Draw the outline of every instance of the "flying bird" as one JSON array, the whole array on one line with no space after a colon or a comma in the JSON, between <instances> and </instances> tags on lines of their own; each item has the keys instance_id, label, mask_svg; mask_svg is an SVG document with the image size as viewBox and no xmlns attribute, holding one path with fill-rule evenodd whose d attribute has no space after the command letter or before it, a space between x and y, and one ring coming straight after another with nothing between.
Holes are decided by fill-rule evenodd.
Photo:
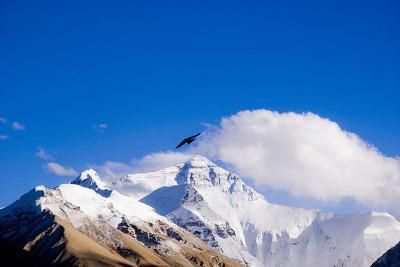
<instances>
[{"instance_id":1,"label":"flying bird","mask_svg":"<svg viewBox=\"0 0 400 267\"><path fill-rule=\"evenodd\" d=\"M185 144L190 144L197 139L195 138L197 137L202 133L198 133L198 134L188 137L182 140L176 147L176 149L184 145Z\"/></svg>"}]
</instances>

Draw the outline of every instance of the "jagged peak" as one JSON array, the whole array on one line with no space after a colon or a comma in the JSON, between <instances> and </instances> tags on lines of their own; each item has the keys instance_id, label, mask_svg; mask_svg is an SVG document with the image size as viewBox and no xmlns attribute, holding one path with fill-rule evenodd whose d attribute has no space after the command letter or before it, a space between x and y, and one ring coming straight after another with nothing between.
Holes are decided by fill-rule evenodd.
<instances>
[{"instance_id":1,"label":"jagged peak","mask_svg":"<svg viewBox=\"0 0 400 267\"><path fill-rule=\"evenodd\" d=\"M99 175L94 169L90 168L80 173L80 175L71 183L74 183L74 181L83 181L89 179L90 179L97 183L98 185L103 184L104 184L101 180Z\"/></svg>"},{"instance_id":2,"label":"jagged peak","mask_svg":"<svg viewBox=\"0 0 400 267\"><path fill-rule=\"evenodd\" d=\"M81 186L86 187L95 191L101 195L107 197L111 194L112 190L108 188L106 183L102 181L99 175L94 169L90 168L90 169L83 171L76 179L71 182L71 184L76 184Z\"/></svg>"},{"instance_id":3,"label":"jagged peak","mask_svg":"<svg viewBox=\"0 0 400 267\"><path fill-rule=\"evenodd\" d=\"M95 183L99 188L105 188L107 187L105 182L102 181L99 175L94 169L90 168L82 172L81 173L76 179L71 182L73 184L91 183Z\"/></svg>"},{"instance_id":4,"label":"jagged peak","mask_svg":"<svg viewBox=\"0 0 400 267\"><path fill-rule=\"evenodd\" d=\"M195 155L184 163L183 166L183 167L190 168L201 168L216 167L217 165L213 162L207 158L203 156L199 155Z\"/></svg>"},{"instance_id":5,"label":"jagged peak","mask_svg":"<svg viewBox=\"0 0 400 267\"><path fill-rule=\"evenodd\" d=\"M229 193L234 193L245 192L249 195L249 199L253 200L259 197L258 193L257 193L250 187L246 185L238 175L223 168L217 165L206 157L200 155L196 155L186 162L178 174L176 178L178 184L186 184L191 186L200 187L206 186L207 187L218 187L223 191Z\"/></svg>"},{"instance_id":6,"label":"jagged peak","mask_svg":"<svg viewBox=\"0 0 400 267\"><path fill-rule=\"evenodd\" d=\"M174 166L155 171L131 174L129 174L113 183L110 188L114 189L119 192L124 193L139 199L162 187L182 185L192 186L198 188L216 188L221 190L222 192L234 194L243 192L247 193L249 199L254 199L260 196L249 186L246 185L242 179L236 174L221 167L206 157L199 155L195 155L185 162Z\"/></svg>"}]
</instances>

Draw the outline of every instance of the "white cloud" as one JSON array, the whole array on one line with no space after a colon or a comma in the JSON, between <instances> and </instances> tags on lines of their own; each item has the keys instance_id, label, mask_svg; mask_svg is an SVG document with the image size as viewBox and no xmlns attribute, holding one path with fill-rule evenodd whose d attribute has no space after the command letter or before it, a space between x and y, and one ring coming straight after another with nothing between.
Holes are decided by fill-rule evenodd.
<instances>
[{"instance_id":1,"label":"white cloud","mask_svg":"<svg viewBox=\"0 0 400 267\"><path fill-rule=\"evenodd\" d=\"M52 173L58 176L77 176L78 174L78 172L74 169L71 167L65 167L58 163L54 162L50 162L46 164L46 169Z\"/></svg>"},{"instance_id":2,"label":"white cloud","mask_svg":"<svg viewBox=\"0 0 400 267\"><path fill-rule=\"evenodd\" d=\"M6 118L2 117L0 117L0 123L6 123L7 122Z\"/></svg>"},{"instance_id":3,"label":"white cloud","mask_svg":"<svg viewBox=\"0 0 400 267\"><path fill-rule=\"evenodd\" d=\"M53 156L42 148L43 147L39 147L38 146L37 151L35 154L37 157L42 159L46 161L53 161L55 160Z\"/></svg>"},{"instance_id":4,"label":"white cloud","mask_svg":"<svg viewBox=\"0 0 400 267\"><path fill-rule=\"evenodd\" d=\"M123 177L125 175L129 173L145 172L150 171L158 170L164 168L174 166L184 162L191 158L193 155L177 152L169 151L164 152L157 152L149 154L140 159L135 159L128 163L124 163L112 161L108 161L101 165L97 165L91 166L98 171L102 178L111 181L117 178Z\"/></svg>"},{"instance_id":5,"label":"white cloud","mask_svg":"<svg viewBox=\"0 0 400 267\"><path fill-rule=\"evenodd\" d=\"M11 126L14 130L20 131L24 131L25 130L25 126L22 124L16 121L14 121Z\"/></svg>"},{"instance_id":6,"label":"white cloud","mask_svg":"<svg viewBox=\"0 0 400 267\"><path fill-rule=\"evenodd\" d=\"M364 141L356 135L342 129L334 122L311 113L302 114L292 113L280 113L267 110L241 111L232 117L223 118L219 126L204 134L195 147L190 148L189 152L200 153L227 163L236 171L243 176L253 179L256 183L287 191L296 196L304 196L326 201L337 201L346 197L351 197L362 203L378 207L390 207L397 204L400 197L400 158L385 157L375 148Z\"/></svg>"},{"instance_id":7,"label":"white cloud","mask_svg":"<svg viewBox=\"0 0 400 267\"><path fill-rule=\"evenodd\" d=\"M100 124L95 125L94 124L93 129L99 132L103 132L109 127L108 124L104 123L100 123Z\"/></svg>"},{"instance_id":8,"label":"white cloud","mask_svg":"<svg viewBox=\"0 0 400 267\"><path fill-rule=\"evenodd\" d=\"M337 123L312 113L297 114L292 112L284 113L273 112L268 110L256 110L252 111L243 111L229 117L223 118L218 126L210 126L186 152L180 153L170 151L153 153L138 160L132 160L129 164L109 161L101 165L94 166L101 174L109 179L119 178L129 173L149 171L175 165L184 162L195 154L202 154L214 160L222 161L241 176L251 179L258 185L265 185L277 190L286 192L297 197L305 197L329 203L351 198L365 205L379 209L392 210L397 207L397 203L400 198L400 158L383 156L375 147L364 141L355 134L341 129Z\"/></svg>"},{"instance_id":9,"label":"white cloud","mask_svg":"<svg viewBox=\"0 0 400 267\"><path fill-rule=\"evenodd\" d=\"M0 140L5 140L9 138L7 137L9 136L5 135L0 134Z\"/></svg>"},{"instance_id":10,"label":"white cloud","mask_svg":"<svg viewBox=\"0 0 400 267\"><path fill-rule=\"evenodd\" d=\"M36 153L35 152L36 157L43 159L44 161L48 161L49 162L45 164L44 168L51 173L52 173L58 176L76 176L79 174L78 173L74 168L70 167L66 167L62 165L59 163L55 162L55 158L49 153L44 149L42 147L38 147Z\"/></svg>"}]
</instances>

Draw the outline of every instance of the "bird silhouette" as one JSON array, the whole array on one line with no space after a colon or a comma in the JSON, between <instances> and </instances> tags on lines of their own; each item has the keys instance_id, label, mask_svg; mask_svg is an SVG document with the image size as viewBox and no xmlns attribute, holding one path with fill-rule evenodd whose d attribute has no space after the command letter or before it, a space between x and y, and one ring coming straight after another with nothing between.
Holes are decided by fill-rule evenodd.
<instances>
[{"instance_id":1,"label":"bird silhouette","mask_svg":"<svg viewBox=\"0 0 400 267\"><path fill-rule=\"evenodd\" d=\"M197 137L202 133L198 133L198 134L188 137L182 140L176 147L176 149L184 145L185 144L190 144L197 139L195 138Z\"/></svg>"}]
</instances>

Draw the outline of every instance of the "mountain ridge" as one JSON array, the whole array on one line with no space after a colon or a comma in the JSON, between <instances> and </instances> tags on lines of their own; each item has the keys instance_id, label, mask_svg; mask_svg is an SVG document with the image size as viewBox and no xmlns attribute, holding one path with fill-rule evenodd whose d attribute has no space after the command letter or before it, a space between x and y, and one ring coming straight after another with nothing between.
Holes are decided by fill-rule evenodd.
<instances>
[{"instance_id":1,"label":"mountain ridge","mask_svg":"<svg viewBox=\"0 0 400 267\"><path fill-rule=\"evenodd\" d=\"M216 250L229 256L257 266L296 266L298 261L305 262L307 266L320 266L321 262L327 266L367 266L400 239L400 224L392 215L377 212L343 215L288 207L269 203L263 196L244 183L239 176L220 167L202 156L196 156L183 164L150 173L128 175L122 180L118 180L113 186L125 194L129 195L129 184L140 184L144 187L152 187L153 191L141 198L139 193L133 197L151 206L159 213L178 225L191 232ZM322 252L315 249L312 244L317 244L323 248ZM351 238L346 240L344 233L348 233ZM164 179L167 184L158 183Z\"/></svg>"},{"instance_id":2,"label":"mountain ridge","mask_svg":"<svg viewBox=\"0 0 400 267\"><path fill-rule=\"evenodd\" d=\"M36 187L9 206L0 210L0 236L29 252L33 255L45 259L48 263L63 264L70 266L92 265L97 266L189 266L196 263L206 266L214 266L222 263L238 267L240 264L208 248L203 242L156 213L149 206L113 191L106 197L95 191L96 188L88 188L75 184L63 184L55 188L51 189L41 186ZM92 183L84 183L92 186Z\"/></svg>"},{"instance_id":3,"label":"mountain ridge","mask_svg":"<svg viewBox=\"0 0 400 267\"><path fill-rule=\"evenodd\" d=\"M62 184L52 189L41 186L37 186L12 204L0 210L0 236L35 254L41 255L48 244L59 244L59 249L50 254L49 262L79 264L86 262L92 264L145 266L149 264L155 266L186 266L194 265L216 266L221 263L230 266L240 266L239 262L230 259L237 259L245 265L295 267L301 262L304 266L315 267L325 266L360 267L368 266L400 240L400 222L388 213L371 212L348 214L336 214L290 207L269 203L265 197L249 186L236 174L224 169L202 156L196 156L182 164L146 173L129 174L108 184L92 169L86 170L69 184ZM89 255L81 255L74 249L78 245L67 246L70 236L79 236L79 240L84 239L100 250L105 249L103 263L93 262L97 251L88 251ZM60 228L66 235L58 234Z\"/></svg>"}]
</instances>

